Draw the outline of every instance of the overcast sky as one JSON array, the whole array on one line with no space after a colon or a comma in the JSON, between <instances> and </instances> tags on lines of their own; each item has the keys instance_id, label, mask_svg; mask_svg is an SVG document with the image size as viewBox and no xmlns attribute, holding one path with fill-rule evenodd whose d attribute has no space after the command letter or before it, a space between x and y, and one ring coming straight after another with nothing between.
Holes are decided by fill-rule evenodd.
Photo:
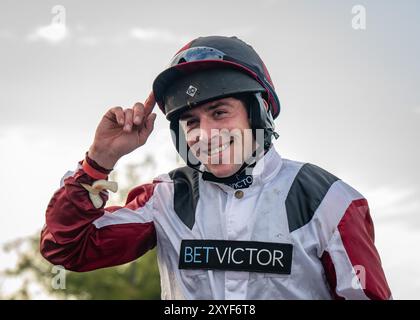
<instances>
[{"instance_id":1,"label":"overcast sky","mask_svg":"<svg viewBox=\"0 0 420 320\"><path fill-rule=\"evenodd\" d=\"M274 145L283 157L317 164L348 182L368 198L376 228L376 238L386 274L395 298L420 298L420 255L416 246L420 241L420 174L419 165L420 115L420 42L420 2L415 0L393 1L389 0L351 1L268 1L129 1L108 2L100 1L2 1L0 5L0 197L2 208L0 216L0 243L34 233L42 227L46 205L64 173L74 168L91 144L96 126L103 113L111 106L131 107L136 101L143 101L150 91L153 79L167 64L174 53L186 42L200 35L236 35L253 46L265 62L270 72L282 105L282 111L276 123L280 138ZM168 124L159 111L156 128L147 145L120 161L119 168L125 163L136 163L149 153L155 155L159 163L158 172L168 172L175 164L175 150L170 140ZM366 29L354 30L352 7L359 4L366 9ZM0 261L0 267L6 265L6 261Z\"/></svg>"}]
</instances>

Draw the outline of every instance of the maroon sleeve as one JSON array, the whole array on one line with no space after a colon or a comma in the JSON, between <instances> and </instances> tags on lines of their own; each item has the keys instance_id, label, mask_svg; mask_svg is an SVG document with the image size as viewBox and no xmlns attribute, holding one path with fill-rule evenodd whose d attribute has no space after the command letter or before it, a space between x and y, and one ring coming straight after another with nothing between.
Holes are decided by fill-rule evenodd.
<instances>
[{"instance_id":1,"label":"maroon sleeve","mask_svg":"<svg viewBox=\"0 0 420 320\"><path fill-rule=\"evenodd\" d=\"M53 196L48 205L46 213L46 222L41 234L40 249L43 256L52 264L61 265L69 270L78 271L85 271L122 264L133 260L139 257L156 245L156 236L153 222L150 218L151 214L150 209L146 209L146 203L151 199L157 182L142 185L131 192L125 207L110 207L105 209L104 205L96 210L89 198L88 193L79 183L85 183L91 185L95 180L86 174L80 167L74 175L65 179L64 184ZM97 226L93 222L104 215L105 211L111 222ZM105 204L108 198L107 194L103 192L101 196ZM115 214L115 222L112 221Z\"/></svg>"},{"instance_id":2,"label":"maroon sleeve","mask_svg":"<svg viewBox=\"0 0 420 320\"><path fill-rule=\"evenodd\" d=\"M321 259L324 267L325 273L335 299L371 299L380 300L392 298L381 263L380 257L374 243L374 228L366 199L359 199L353 201L345 212L338 225L335 233Z\"/></svg>"}]
</instances>

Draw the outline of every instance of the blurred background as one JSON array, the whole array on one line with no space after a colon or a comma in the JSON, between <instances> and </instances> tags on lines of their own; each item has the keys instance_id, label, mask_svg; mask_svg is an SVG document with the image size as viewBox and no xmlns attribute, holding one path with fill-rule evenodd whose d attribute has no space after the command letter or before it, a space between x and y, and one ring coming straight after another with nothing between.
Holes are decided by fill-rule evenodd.
<instances>
[{"instance_id":1,"label":"blurred background","mask_svg":"<svg viewBox=\"0 0 420 320\"><path fill-rule=\"evenodd\" d=\"M305 0L213 1L209 2L189 1L43 1L1 0L0 8L0 299L103 299L152 299L161 297L154 250L132 264L80 274L67 272L65 290L53 288L54 269L38 253L39 233L43 225L46 206L65 172L74 169L92 142L96 126L104 113L111 106L131 107L136 101L144 101L151 89L153 79L167 64L174 53L189 40L201 35L235 35L252 45L264 60L270 72L282 105L282 111L276 123L280 137L274 144L282 157L317 164L346 181L367 197L376 229L376 243L394 299L420 299L420 293L420 187L419 152L420 124L420 42L420 2L415 0L315 1ZM154 131L146 145L120 160L111 178L119 182L121 191L111 197L110 203L124 204L127 191L136 185L181 165L171 141L167 122L158 109L158 116Z\"/></svg>"}]
</instances>

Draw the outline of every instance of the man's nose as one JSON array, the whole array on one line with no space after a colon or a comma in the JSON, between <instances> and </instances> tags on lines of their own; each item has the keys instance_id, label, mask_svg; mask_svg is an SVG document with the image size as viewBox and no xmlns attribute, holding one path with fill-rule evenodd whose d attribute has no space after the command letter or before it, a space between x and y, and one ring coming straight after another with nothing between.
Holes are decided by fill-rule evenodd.
<instances>
[{"instance_id":1,"label":"man's nose","mask_svg":"<svg viewBox=\"0 0 420 320\"><path fill-rule=\"evenodd\" d=\"M219 127L218 127L216 122L206 117L203 117L200 121L200 141L205 142L209 142L211 141L213 137L215 137L219 135Z\"/></svg>"}]
</instances>

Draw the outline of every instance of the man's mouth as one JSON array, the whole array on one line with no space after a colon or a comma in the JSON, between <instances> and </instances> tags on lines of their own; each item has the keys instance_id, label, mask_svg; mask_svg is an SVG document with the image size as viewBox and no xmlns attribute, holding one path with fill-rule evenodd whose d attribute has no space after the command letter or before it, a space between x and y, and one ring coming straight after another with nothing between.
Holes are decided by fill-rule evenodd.
<instances>
[{"instance_id":1,"label":"man's mouth","mask_svg":"<svg viewBox=\"0 0 420 320\"><path fill-rule=\"evenodd\" d=\"M209 149L203 152L205 153L209 156L213 156L226 150L233 142L233 137L230 141L220 146L213 148L209 150Z\"/></svg>"}]
</instances>

